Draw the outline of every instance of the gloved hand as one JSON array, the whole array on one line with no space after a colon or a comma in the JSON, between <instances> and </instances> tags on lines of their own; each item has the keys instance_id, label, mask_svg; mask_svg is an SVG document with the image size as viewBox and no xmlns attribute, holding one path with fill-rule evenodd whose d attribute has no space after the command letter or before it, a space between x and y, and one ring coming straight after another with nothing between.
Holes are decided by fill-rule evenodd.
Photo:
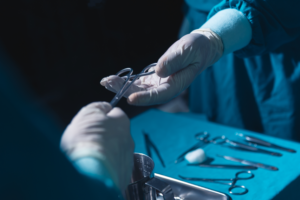
<instances>
[{"instance_id":1,"label":"gloved hand","mask_svg":"<svg viewBox=\"0 0 300 200\"><path fill-rule=\"evenodd\" d=\"M149 105L165 103L178 95L187 88L200 73L215 62L222 56L223 50L223 43L219 36L208 29L200 29L186 35L172 45L159 60L157 66L154 67L156 73L146 77L142 77L131 86L125 94L124 96L128 98L128 103L134 105ZM115 92L119 91L124 82L123 78L116 76L110 76L101 80L101 85L105 86L108 90Z\"/></svg>"},{"instance_id":2,"label":"gloved hand","mask_svg":"<svg viewBox=\"0 0 300 200\"><path fill-rule=\"evenodd\" d=\"M130 132L130 121L124 112L119 108L112 109L111 104L104 102L95 102L83 107L74 118L63 134L61 141L61 147L69 156L73 160L74 160L84 157L93 157L100 160L104 164L116 186L123 192L129 183L133 165L133 158L134 144Z\"/></svg>"}]
</instances>

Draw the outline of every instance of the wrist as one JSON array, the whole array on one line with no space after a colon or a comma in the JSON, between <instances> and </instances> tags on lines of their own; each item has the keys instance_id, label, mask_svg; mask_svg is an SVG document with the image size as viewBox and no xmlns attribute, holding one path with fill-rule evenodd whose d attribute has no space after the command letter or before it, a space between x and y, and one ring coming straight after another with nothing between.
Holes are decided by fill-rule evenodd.
<instances>
[{"instance_id":1,"label":"wrist","mask_svg":"<svg viewBox=\"0 0 300 200\"><path fill-rule=\"evenodd\" d=\"M106 160L105 156L101 153L101 147L99 144L92 142L82 142L78 143L72 147L66 150L65 151L69 158L74 161L81 158L86 157L92 157L102 161L104 161Z\"/></svg>"},{"instance_id":2,"label":"wrist","mask_svg":"<svg viewBox=\"0 0 300 200\"><path fill-rule=\"evenodd\" d=\"M88 158L92 158L99 161L101 164L103 170L101 171L107 172L104 177L110 177L114 183L115 186L120 189L119 187L119 183L117 174L115 173L114 168L111 161L112 156L106 156L105 152L102 152L103 148L97 143L93 142L80 142L68 150L66 152L70 160L74 161L72 162L77 162L83 159Z\"/></svg>"},{"instance_id":3,"label":"wrist","mask_svg":"<svg viewBox=\"0 0 300 200\"><path fill-rule=\"evenodd\" d=\"M218 12L205 23L200 29L209 29L218 35L219 35L223 42L224 48L224 55L233 52L242 48L246 46L250 41L252 37L252 29L250 24L247 18L239 11L235 9L226 9Z\"/></svg>"},{"instance_id":4,"label":"wrist","mask_svg":"<svg viewBox=\"0 0 300 200\"><path fill-rule=\"evenodd\" d=\"M203 35L208 39L209 43L209 49L206 50L210 51L210 53L206 55L210 55L210 59L209 57L207 64L206 62L206 67L208 67L212 65L216 62L221 58L223 54L224 48L222 40L220 36L209 29L204 29L200 28L202 29L197 29L191 32L191 34L199 34Z\"/></svg>"}]
</instances>

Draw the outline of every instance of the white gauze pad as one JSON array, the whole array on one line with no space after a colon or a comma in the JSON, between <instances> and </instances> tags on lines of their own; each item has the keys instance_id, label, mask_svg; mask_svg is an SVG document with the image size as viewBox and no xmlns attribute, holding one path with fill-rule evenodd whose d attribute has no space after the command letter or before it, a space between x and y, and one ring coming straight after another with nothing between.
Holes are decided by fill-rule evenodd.
<instances>
[{"instance_id":1,"label":"white gauze pad","mask_svg":"<svg viewBox=\"0 0 300 200\"><path fill-rule=\"evenodd\" d=\"M199 148L200 149L197 149L188 153L185 155L185 159L191 164L195 164L204 162L206 159L205 151L203 149Z\"/></svg>"}]
</instances>

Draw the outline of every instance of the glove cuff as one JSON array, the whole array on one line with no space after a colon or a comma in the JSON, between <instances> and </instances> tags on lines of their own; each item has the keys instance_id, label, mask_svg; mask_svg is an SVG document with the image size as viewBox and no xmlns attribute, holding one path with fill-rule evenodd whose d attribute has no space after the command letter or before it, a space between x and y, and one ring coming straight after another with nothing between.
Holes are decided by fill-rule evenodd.
<instances>
[{"instance_id":1,"label":"glove cuff","mask_svg":"<svg viewBox=\"0 0 300 200\"><path fill-rule=\"evenodd\" d=\"M216 62L222 57L224 50L224 46L221 38L218 34L214 33L211 29L197 29L193 31L192 30L191 34L194 33L198 34L202 34L206 36L210 41L212 45L212 49L214 49L215 53L208 65L209 66L213 65Z\"/></svg>"},{"instance_id":2,"label":"glove cuff","mask_svg":"<svg viewBox=\"0 0 300 200\"><path fill-rule=\"evenodd\" d=\"M74 161L81 158L86 157L92 157L97 159L101 161L105 161L106 160L105 156L101 153L101 149L98 144L91 142L80 142L82 143L78 143L74 146L68 150L66 152L70 159Z\"/></svg>"},{"instance_id":3,"label":"glove cuff","mask_svg":"<svg viewBox=\"0 0 300 200\"><path fill-rule=\"evenodd\" d=\"M111 170L113 169L111 166L110 160L108 160L109 157L104 156L101 151L101 146L99 146L99 144L92 142L80 142L68 150L66 152L69 158L73 161L80 160L78 159L84 158L91 157L89 158L94 158L100 161L102 164L104 168L108 172L109 176L112 180L114 183L116 187L120 189L120 186L119 179L114 171Z\"/></svg>"}]
</instances>

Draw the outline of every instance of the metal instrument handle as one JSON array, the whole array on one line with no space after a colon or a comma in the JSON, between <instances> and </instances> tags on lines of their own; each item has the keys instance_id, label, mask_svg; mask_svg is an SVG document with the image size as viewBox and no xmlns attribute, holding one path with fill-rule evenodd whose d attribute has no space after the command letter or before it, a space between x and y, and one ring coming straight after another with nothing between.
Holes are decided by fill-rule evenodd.
<instances>
[{"instance_id":1,"label":"metal instrument handle","mask_svg":"<svg viewBox=\"0 0 300 200\"><path fill-rule=\"evenodd\" d=\"M282 156L282 154L275 152L270 151L258 148L248 145L238 142L230 140L227 140L226 142L234 147L238 147L236 149L251 151L256 152L268 154L274 156L278 156L278 157Z\"/></svg>"},{"instance_id":2,"label":"metal instrument handle","mask_svg":"<svg viewBox=\"0 0 300 200\"><path fill-rule=\"evenodd\" d=\"M187 164L190 166L197 166L202 167L213 168L228 169L237 169L252 170L257 170L257 167L253 166L236 165L229 165L213 164Z\"/></svg>"},{"instance_id":3,"label":"metal instrument handle","mask_svg":"<svg viewBox=\"0 0 300 200\"><path fill-rule=\"evenodd\" d=\"M249 192L248 191L248 190L245 186L241 185L234 185L232 186L228 189L228 190L230 194L237 195L243 195ZM245 190L242 192L234 192L234 188L235 190L237 188L241 189L241 188Z\"/></svg>"},{"instance_id":4,"label":"metal instrument handle","mask_svg":"<svg viewBox=\"0 0 300 200\"><path fill-rule=\"evenodd\" d=\"M237 173L236 174L236 179L239 180L246 180L254 178L254 174L252 173L250 172L252 171L241 171ZM241 174L248 174L251 176L243 177L241 176Z\"/></svg>"},{"instance_id":5,"label":"metal instrument handle","mask_svg":"<svg viewBox=\"0 0 300 200\"><path fill-rule=\"evenodd\" d=\"M251 144L261 145L267 147L279 149L285 151L292 153L296 153L297 151L293 149L286 148L275 144L273 144L261 139L239 133L235 134L237 135L244 138L245 140Z\"/></svg>"},{"instance_id":6,"label":"metal instrument handle","mask_svg":"<svg viewBox=\"0 0 300 200\"><path fill-rule=\"evenodd\" d=\"M209 136L210 136L209 132L205 131L201 131L203 132L200 132L196 134L195 133L195 138L198 140L202 141L206 141Z\"/></svg>"},{"instance_id":7,"label":"metal instrument handle","mask_svg":"<svg viewBox=\"0 0 300 200\"><path fill-rule=\"evenodd\" d=\"M264 146L278 149L289 152L294 153L296 153L296 151L292 149L287 148L276 145L265 141L254 137L249 136L245 136L245 140L249 142L249 143L256 144Z\"/></svg>"},{"instance_id":8,"label":"metal instrument handle","mask_svg":"<svg viewBox=\"0 0 300 200\"><path fill-rule=\"evenodd\" d=\"M118 76L126 72L129 72L122 78L125 78L125 81L121 89L117 93L114 97L110 103L113 106L111 107L115 107L117 103L118 103L125 93L129 88L139 77L146 76L150 75L155 73L155 71L147 72L146 71L150 69L152 67L156 65L157 65L157 63L153 63L144 68L141 73L140 73L136 75L132 75L133 71L131 68L126 68L120 71L116 74ZM132 80L131 81L131 82L128 81Z\"/></svg>"}]
</instances>

